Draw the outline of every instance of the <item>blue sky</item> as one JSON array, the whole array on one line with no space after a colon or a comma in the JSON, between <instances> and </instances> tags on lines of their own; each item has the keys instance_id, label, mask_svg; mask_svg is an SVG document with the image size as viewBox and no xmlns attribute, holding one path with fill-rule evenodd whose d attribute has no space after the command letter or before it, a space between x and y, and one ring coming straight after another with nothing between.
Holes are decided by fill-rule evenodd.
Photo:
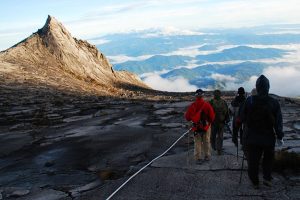
<instances>
[{"instance_id":1,"label":"blue sky","mask_svg":"<svg viewBox=\"0 0 300 200\"><path fill-rule=\"evenodd\" d=\"M122 0L91 0L87 1L79 0L45 0L41 1L35 0L0 0L0 50L4 50L25 38L44 25L47 15L49 14L55 17L64 24L75 37L85 39L109 33L120 32L125 32L133 30L141 30L151 28L169 28L186 29L217 28L240 27L273 24L287 24L296 23L300 24L300 8L298 0L236 0Z\"/></svg>"}]
</instances>

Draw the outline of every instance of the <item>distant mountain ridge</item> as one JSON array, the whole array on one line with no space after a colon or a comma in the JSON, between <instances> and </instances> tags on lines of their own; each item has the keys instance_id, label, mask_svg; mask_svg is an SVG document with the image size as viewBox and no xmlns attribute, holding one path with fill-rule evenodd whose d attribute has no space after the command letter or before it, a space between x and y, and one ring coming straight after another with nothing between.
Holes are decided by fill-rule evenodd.
<instances>
[{"instance_id":1,"label":"distant mountain ridge","mask_svg":"<svg viewBox=\"0 0 300 200\"><path fill-rule=\"evenodd\" d=\"M125 70L136 73L137 74L141 74L149 72L166 70L170 70L174 68L174 67L187 65L187 61L191 60L193 58L186 56L168 56L156 55L142 61L128 61L120 64L116 64L114 65L114 69L119 70Z\"/></svg>"},{"instance_id":2,"label":"distant mountain ridge","mask_svg":"<svg viewBox=\"0 0 300 200\"><path fill-rule=\"evenodd\" d=\"M106 57L94 46L85 41L73 38L66 28L59 22L54 17L48 16L47 20L43 28L40 29L29 37L12 47L0 53L0 61L2 77L6 77L15 80L20 83L43 84L62 89L67 89L77 91L93 91L113 95L112 91L117 92L123 89L121 85L131 85L145 88L149 88L134 74L124 71L120 72L114 70Z\"/></svg>"},{"instance_id":3,"label":"distant mountain ridge","mask_svg":"<svg viewBox=\"0 0 300 200\"><path fill-rule=\"evenodd\" d=\"M280 58L284 56L290 51L273 48L255 48L247 46L238 46L231 48L225 49L220 52L203 55L199 55L194 58L188 56L172 55L168 56L156 55L144 60L140 61L129 61L121 63L116 64L112 67L117 70L126 70L138 74L148 73L150 72L168 70L174 70L174 68L179 66L183 67L187 65L193 59L197 61L196 64L201 65L207 63L214 62L239 61L253 61L261 59L271 59ZM198 49L205 50L216 50L216 45L205 45ZM189 79L188 75L184 77Z\"/></svg>"},{"instance_id":4,"label":"distant mountain ridge","mask_svg":"<svg viewBox=\"0 0 300 200\"><path fill-rule=\"evenodd\" d=\"M205 55L200 55L195 58L201 62L199 63L203 63L203 61L212 62L218 62L234 60L252 60L272 58L279 58L287 54L287 51L279 49L273 48L255 48L247 46L240 46L228 49L224 49L222 52Z\"/></svg>"},{"instance_id":5,"label":"distant mountain ridge","mask_svg":"<svg viewBox=\"0 0 300 200\"><path fill-rule=\"evenodd\" d=\"M212 88L217 87L218 83L212 76L214 74L219 74L226 75L229 77L234 77L236 80L241 82L245 80L254 75L262 73L263 69L268 65L262 63L256 62L248 62L250 61L236 64L209 64L197 67L192 69L184 68L176 69L169 72L161 75L163 78L167 78L169 79L177 77L182 77L188 79L190 83L199 87L210 87Z\"/></svg>"}]
</instances>

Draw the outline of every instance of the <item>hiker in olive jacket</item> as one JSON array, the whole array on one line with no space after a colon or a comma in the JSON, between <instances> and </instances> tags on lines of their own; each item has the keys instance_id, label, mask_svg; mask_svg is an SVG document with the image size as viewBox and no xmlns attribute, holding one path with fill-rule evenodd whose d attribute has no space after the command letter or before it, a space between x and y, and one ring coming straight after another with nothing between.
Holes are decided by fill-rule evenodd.
<instances>
[{"instance_id":1,"label":"hiker in olive jacket","mask_svg":"<svg viewBox=\"0 0 300 200\"><path fill-rule=\"evenodd\" d=\"M228 107L226 101L221 98L221 91L219 90L215 90L214 93L214 98L210 100L210 104L211 104L214 110L215 114L215 119L213 123L212 124L212 131L211 138L210 143L211 141L211 147L215 150L217 150L218 155L221 155L223 144L223 136L225 123L229 123L229 114Z\"/></svg>"},{"instance_id":2,"label":"hiker in olive jacket","mask_svg":"<svg viewBox=\"0 0 300 200\"><path fill-rule=\"evenodd\" d=\"M277 137L278 142L282 141L284 134L282 130L282 117L280 105L278 101L268 95L270 86L269 81L263 74L256 80L256 85L257 95L255 95L248 97L241 111L241 122L245 124L244 135L244 144L247 150L248 158L248 175L251 181L255 188L258 188L259 184L259 163L263 154L263 160L262 164L263 170L263 184L271 187L271 178L272 164L274 157L274 153L276 138Z\"/></svg>"}]
</instances>

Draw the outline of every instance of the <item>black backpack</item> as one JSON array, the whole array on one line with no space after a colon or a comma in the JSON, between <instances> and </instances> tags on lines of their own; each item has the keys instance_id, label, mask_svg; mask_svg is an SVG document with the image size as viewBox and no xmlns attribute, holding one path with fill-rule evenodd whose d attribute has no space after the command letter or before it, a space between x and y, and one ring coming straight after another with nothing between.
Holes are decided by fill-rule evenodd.
<instances>
[{"instance_id":1,"label":"black backpack","mask_svg":"<svg viewBox=\"0 0 300 200\"><path fill-rule=\"evenodd\" d=\"M199 114L199 121L197 123L193 122L193 126L196 127L196 132L195 130L194 134L198 134L197 133L201 135L205 133L206 132L203 128L207 125L206 118L206 116L203 110L204 104L206 103L203 103L203 104L197 113L198 116Z\"/></svg>"},{"instance_id":2,"label":"black backpack","mask_svg":"<svg viewBox=\"0 0 300 200\"><path fill-rule=\"evenodd\" d=\"M269 102L270 102L268 97L264 98L260 98L257 96L251 96L250 99L250 106L248 110L246 122L249 128L252 128L258 130L264 129L262 130L268 130L273 129L273 128L275 124L275 117L272 111L272 107L271 107Z\"/></svg>"}]
</instances>

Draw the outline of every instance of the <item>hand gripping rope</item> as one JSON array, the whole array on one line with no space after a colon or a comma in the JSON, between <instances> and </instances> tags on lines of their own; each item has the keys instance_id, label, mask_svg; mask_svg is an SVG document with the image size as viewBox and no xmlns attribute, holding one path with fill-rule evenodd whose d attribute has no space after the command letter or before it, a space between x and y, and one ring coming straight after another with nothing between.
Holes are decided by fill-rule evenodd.
<instances>
[{"instance_id":1,"label":"hand gripping rope","mask_svg":"<svg viewBox=\"0 0 300 200\"><path fill-rule=\"evenodd\" d=\"M133 178L137 175L143 170L150 165L155 161L163 156L173 147L178 143L178 141L182 139L186 134L190 132L191 128L189 130L184 133L164 152L163 153L152 160L138 171L130 177L118 188L105 200L109 200L120 190Z\"/></svg>"}]
</instances>

